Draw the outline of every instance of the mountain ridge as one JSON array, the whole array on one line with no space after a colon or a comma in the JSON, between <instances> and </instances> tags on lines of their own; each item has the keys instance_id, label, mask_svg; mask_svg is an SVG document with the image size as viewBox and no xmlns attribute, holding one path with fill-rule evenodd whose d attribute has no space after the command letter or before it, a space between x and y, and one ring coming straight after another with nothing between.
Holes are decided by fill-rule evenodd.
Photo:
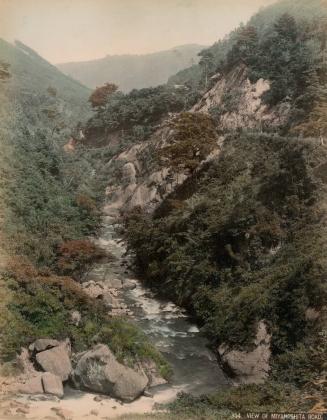
<instances>
[{"instance_id":1,"label":"mountain ridge","mask_svg":"<svg viewBox=\"0 0 327 420\"><path fill-rule=\"evenodd\" d=\"M153 87L167 82L170 76L185 68L197 63L199 60L197 56L200 51L207 47L196 44L184 44L186 45L177 46L170 49L144 54L135 54L107 55L101 58L76 62L59 63L56 65L59 70L90 87L94 88L107 82L112 82L117 84L122 91L126 91L148 87Z\"/></svg>"}]
</instances>

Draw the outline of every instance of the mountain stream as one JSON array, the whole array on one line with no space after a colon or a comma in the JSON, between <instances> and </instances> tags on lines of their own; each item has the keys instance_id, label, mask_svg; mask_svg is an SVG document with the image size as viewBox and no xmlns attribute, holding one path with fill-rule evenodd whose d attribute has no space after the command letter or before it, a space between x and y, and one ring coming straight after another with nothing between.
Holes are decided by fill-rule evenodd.
<instances>
[{"instance_id":1,"label":"mountain stream","mask_svg":"<svg viewBox=\"0 0 327 420\"><path fill-rule=\"evenodd\" d=\"M169 384L158 387L160 389L167 387L173 388L177 392L182 391L197 395L213 392L222 387L228 385L228 380L219 366L215 355L208 347L208 341L201 334L198 327L190 318L185 311L171 302L161 300L148 289L144 287L140 281L134 278L133 273L127 268L130 264L125 245L117 232L117 228L112 217L104 216L103 227L98 240L99 245L115 257L113 262L97 265L88 276L94 280L109 281L113 278L121 281L123 286L125 282L133 282L133 288L128 287L120 289L119 298L130 317L143 331L158 350L160 350L173 369L173 376ZM155 389L150 390L155 393Z\"/></svg>"}]
</instances>

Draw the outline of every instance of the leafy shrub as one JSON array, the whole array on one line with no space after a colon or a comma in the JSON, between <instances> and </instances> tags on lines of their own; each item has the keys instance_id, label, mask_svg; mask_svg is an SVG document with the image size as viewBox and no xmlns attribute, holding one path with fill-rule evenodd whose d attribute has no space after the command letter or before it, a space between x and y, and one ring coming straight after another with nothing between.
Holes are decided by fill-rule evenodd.
<instances>
[{"instance_id":1,"label":"leafy shrub","mask_svg":"<svg viewBox=\"0 0 327 420\"><path fill-rule=\"evenodd\" d=\"M90 214L98 214L98 211L97 206L95 200L90 197L86 195L81 194L76 197L76 202L78 206L84 209Z\"/></svg>"},{"instance_id":2,"label":"leafy shrub","mask_svg":"<svg viewBox=\"0 0 327 420\"><path fill-rule=\"evenodd\" d=\"M105 252L100 248L90 241L85 239L83 240L73 240L67 241L59 245L58 250L58 257L57 266L60 272L65 275L69 274L73 274L77 275L81 273L86 267L95 262L98 261L106 256Z\"/></svg>"},{"instance_id":3,"label":"leafy shrub","mask_svg":"<svg viewBox=\"0 0 327 420\"><path fill-rule=\"evenodd\" d=\"M217 144L217 133L212 119L205 114L197 113L184 112L179 114L171 121L170 126L173 131L172 137L167 145L160 150L160 156L163 161L168 161L168 165L178 170L183 169L187 169L192 172L196 169L200 162L206 158Z\"/></svg>"},{"instance_id":4,"label":"leafy shrub","mask_svg":"<svg viewBox=\"0 0 327 420\"><path fill-rule=\"evenodd\" d=\"M179 90L171 86L162 85L154 88L148 88L137 90L133 90L127 94L119 92L110 95L105 106L97 111L95 115L87 122L86 134L89 139L96 141L100 138L104 137L106 142L109 133L119 133L120 142L129 144L138 141L142 141L148 138L153 132L155 128L169 112L178 112L188 108L195 100L194 92L186 90Z\"/></svg>"},{"instance_id":5,"label":"leafy shrub","mask_svg":"<svg viewBox=\"0 0 327 420\"><path fill-rule=\"evenodd\" d=\"M170 368L159 352L155 349L140 330L128 321L121 318L113 318L108 315L108 310L101 301L89 297L83 290L80 285L70 277L56 276L48 270L37 270L27 259L20 257L12 258L3 274L6 286L12 295L0 317L2 328L1 339L5 344L1 353L1 360L11 361L23 346L27 346L37 338L51 337L58 339L70 338L74 351L82 351L97 343L103 343L108 345L119 360L132 366L139 361L149 359L154 361L158 367L168 378L170 374ZM78 310L81 315L81 322L77 325L70 321L71 312Z\"/></svg>"},{"instance_id":6,"label":"leafy shrub","mask_svg":"<svg viewBox=\"0 0 327 420\"><path fill-rule=\"evenodd\" d=\"M276 382L267 382L269 383L258 385L244 385L230 389L222 390L209 396L193 397L185 393L181 393L176 401L169 405L170 411L176 415L180 413L182 414L186 412L192 415L198 412L200 416L202 412L206 412L210 415L216 414L216 416L222 415L222 410L225 410L226 419L233 418L231 413L240 412L299 412L302 408L302 412L309 410L311 404L308 400L304 400L302 394L293 387L282 385Z\"/></svg>"},{"instance_id":7,"label":"leafy shrub","mask_svg":"<svg viewBox=\"0 0 327 420\"><path fill-rule=\"evenodd\" d=\"M7 153L8 158L5 163L1 172L5 172L7 181L4 186L5 221L4 228L6 235L12 239L11 246L11 251L26 255L38 265L55 266L57 246L62 242L73 239L79 239L96 231L100 221L100 213L96 211L96 206L100 205L102 199L97 191L103 186L97 176L93 176L88 162L82 153L77 150L73 157L69 156L53 142L49 133L42 131L38 131L33 135L29 132L18 134ZM94 187L92 195L88 191Z\"/></svg>"},{"instance_id":8,"label":"leafy shrub","mask_svg":"<svg viewBox=\"0 0 327 420\"><path fill-rule=\"evenodd\" d=\"M96 108L105 105L110 95L111 95L117 91L118 87L114 84L110 83L106 83L106 84L100 87L98 87L94 90L89 99L89 102L91 102L93 108Z\"/></svg>"}]
</instances>

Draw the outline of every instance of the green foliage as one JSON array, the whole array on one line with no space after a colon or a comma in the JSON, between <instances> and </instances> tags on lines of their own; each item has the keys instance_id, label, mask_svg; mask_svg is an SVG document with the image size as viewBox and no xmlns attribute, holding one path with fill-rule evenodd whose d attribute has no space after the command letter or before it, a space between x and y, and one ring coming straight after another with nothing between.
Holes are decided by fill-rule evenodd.
<instances>
[{"instance_id":1,"label":"green foliage","mask_svg":"<svg viewBox=\"0 0 327 420\"><path fill-rule=\"evenodd\" d=\"M7 209L5 231L12 240L13 246L18 253L27 255L38 264L52 266L55 260L57 246L61 243L71 239L78 239L95 231L99 223L99 213L95 212L93 208L87 206L75 197L95 186L97 177L92 172L92 168L82 153L76 155L73 162L47 131L38 131L34 136L27 132L18 132L14 143L10 144L10 153L3 169L6 175L7 180L4 187L6 193L4 202ZM90 198L97 198L95 189Z\"/></svg>"},{"instance_id":2,"label":"green foliage","mask_svg":"<svg viewBox=\"0 0 327 420\"><path fill-rule=\"evenodd\" d=\"M152 360L156 363L158 370L167 381L171 377L172 373L171 369L159 351L157 350L150 344L145 335L141 330L129 321L117 317L112 319L107 326L102 327L97 337L98 341L108 344L108 345L120 361L130 364L132 367L137 359L146 360Z\"/></svg>"},{"instance_id":3,"label":"green foliage","mask_svg":"<svg viewBox=\"0 0 327 420\"><path fill-rule=\"evenodd\" d=\"M185 112L179 114L170 122L170 126L173 131L173 134L167 145L160 150L160 157L164 162L168 161L168 165L178 170L183 169L188 169L191 173L198 167L199 163L206 158L217 144L217 135L215 126L211 118L205 114Z\"/></svg>"},{"instance_id":4,"label":"green foliage","mask_svg":"<svg viewBox=\"0 0 327 420\"><path fill-rule=\"evenodd\" d=\"M95 231L99 222L99 214L79 204L77 197L82 194L87 196L99 203L99 190L103 184L99 180L99 175L94 172L94 164L80 147L74 156L69 155L62 149L69 137L71 128L77 123L79 118L86 118L88 114L87 100L89 91L77 82L72 81L26 46L18 42L15 47L0 39L0 53L2 58L8 62L12 77L4 83L0 94L2 103L0 132L1 140L1 189L3 204L3 232L8 239L4 242L8 252L27 255L38 265L53 266L56 258L56 249L59 244L69 239L78 239Z\"/></svg>"},{"instance_id":5,"label":"green foliage","mask_svg":"<svg viewBox=\"0 0 327 420\"><path fill-rule=\"evenodd\" d=\"M316 166L320 160L319 153L326 155L322 147L316 153L311 143L265 135L245 134L228 138L217 161L204 168L173 193L168 199L179 206L165 204L152 217L135 212L127 222L127 236L130 246L136 254L136 264L147 284L159 292L192 309L203 325L203 329L212 340L226 343L234 347L251 347L259 319L265 319L272 334L272 349L275 356L287 353L295 357L300 345L316 347L314 337L318 336L319 326L305 317L306 310L311 307L320 310L326 297L324 277L326 266L323 251L326 245L320 216L322 211L317 200L322 191L322 186L314 178L309 165ZM303 372L296 377L290 364L285 372L298 383L319 374L322 368L322 351L314 364L303 365Z\"/></svg>"},{"instance_id":6,"label":"green foliage","mask_svg":"<svg viewBox=\"0 0 327 420\"><path fill-rule=\"evenodd\" d=\"M245 385L226 390L222 390L212 395L208 396L193 397L187 394L181 393L176 401L169 405L170 412L175 415L188 413L192 417L197 413L201 416L202 413L208 413L208 418L214 415L218 416L211 418L218 418L223 415L222 409L224 411L225 417L220 417L225 419L232 419L232 413L259 412L304 412L310 409L310 402L303 399L303 395L291 386L287 386L274 382L267 382L269 383L258 385ZM198 417L202 419L207 417Z\"/></svg>"},{"instance_id":7,"label":"green foliage","mask_svg":"<svg viewBox=\"0 0 327 420\"><path fill-rule=\"evenodd\" d=\"M282 14L265 34L260 37L256 28L249 25L239 30L236 42L227 55L226 66L227 71L242 63L248 67L250 80L257 81L260 77L269 80L271 84L270 90L264 93L263 98L268 105L275 105L285 100L293 104L293 119L300 118L307 110L311 108L314 95L312 88L314 81L321 85L324 79L321 70L322 57L318 51L325 48L325 31L321 23L323 19L297 23L294 17L288 14Z\"/></svg>"},{"instance_id":8,"label":"green foliage","mask_svg":"<svg viewBox=\"0 0 327 420\"><path fill-rule=\"evenodd\" d=\"M118 92L110 96L105 107L99 110L88 122L86 132L88 137L97 141L95 138L107 136L111 133L119 133L120 141L124 143L130 143L144 140L153 132L155 128L169 112L178 112L187 109L190 105L194 103L196 96L195 92L183 89L177 89L172 86L161 85L155 88L149 88L138 90L133 90L129 93L125 94Z\"/></svg>"},{"instance_id":9,"label":"green foliage","mask_svg":"<svg viewBox=\"0 0 327 420\"><path fill-rule=\"evenodd\" d=\"M1 351L1 360L12 360L22 346L27 346L37 338L51 337L58 339L70 338L74 351L82 351L97 343L107 344L119 360L132 366L138 361L147 360L152 360L156 363L158 370L164 373L168 379L171 373L168 364L137 327L123 318L112 318L108 316L108 310L101 301L88 297L79 284L69 277L56 276L47 270L40 271L36 269L24 258L13 258L7 270L3 273L7 287L12 296L7 306L6 312L2 312L0 319L2 327L1 338L6 344ZM71 311L79 311L81 315L81 322L76 326L71 320Z\"/></svg>"},{"instance_id":10,"label":"green foliage","mask_svg":"<svg viewBox=\"0 0 327 420\"><path fill-rule=\"evenodd\" d=\"M103 249L100 248L90 241L85 239L81 240L73 240L67 241L59 245L57 253L58 253L57 267L59 272L64 275L81 275L83 271L93 263L97 262L104 258L106 254Z\"/></svg>"},{"instance_id":11,"label":"green foliage","mask_svg":"<svg viewBox=\"0 0 327 420\"><path fill-rule=\"evenodd\" d=\"M17 353L36 339L48 337L60 339L70 337L74 351L86 350L99 340L108 344L118 357L134 363L144 358L155 360L159 369L168 370L167 364L151 345L134 326L130 326L126 321L109 317L107 308L98 300L89 298L76 281L58 274L72 274L79 279L86 266L103 257L103 253L85 237L95 234L100 222L100 210L108 175L102 169L103 161L112 157L112 151L107 149L89 150L77 143L74 153L68 153L63 149L80 119L85 119L88 115L87 99L90 92L78 83L69 79L27 47L21 44L18 49L0 40L0 54L8 61L13 77L3 81L3 88L0 93L2 102L0 134L1 138L1 170L0 183L2 203L1 210L1 241L6 250L8 262L1 258L0 289L0 360L12 361ZM81 322L77 325L70 320L73 310L81 313Z\"/></svg>"},{"instance_id":12,"label":"green foliage","mask_svg":"<svg viewBox=\"0 0 327 420\"><path fill-rule=\"evenodd\" d=\"M8 311L4 328L2 332L5 344L1 357L8 360L12 359L22 346L26 346L37 338L50 337L61 339L71 337L75 349L85 349L91 338L84 326L90 322L94 322L99 327L105 319L105 310L99 302L92 302L75 281L68 277L59 277L52 274L48 271L40 272L22 257L13 257L6 271L2 273L5 277L7 287L11 292L11 298L7 305ZM80 311L82 318L81 324L77 327L70 322L70 313L73 309Z\"/></svg>"}]
</instances>

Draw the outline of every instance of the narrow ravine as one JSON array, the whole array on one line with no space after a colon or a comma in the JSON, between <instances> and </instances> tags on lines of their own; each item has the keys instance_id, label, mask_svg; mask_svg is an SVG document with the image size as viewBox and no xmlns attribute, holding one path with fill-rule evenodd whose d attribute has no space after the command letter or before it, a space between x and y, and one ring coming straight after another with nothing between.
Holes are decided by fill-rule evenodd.
<instances>
[{"instance_id":1,"label":"narrow ravine","mask_svg":"<svg viewBox=\"0 0 327 420\"><path fill-rule=\"evenodd\" d=\"M106 215L103 220L103 227L98 240L99 244L116 258L112 263L98 264L88 276L96 281L96 277L104 283L117 279L128 286L121 288L118 296L125 310L132 320L134 320L152 342L163 354L170 364L174 373L169 385L163 386L197 395L215 391L219 388L227 386L229 382L217 363L216 355L208 349L208 341L201 335L197 326L183 310L171 302L159 300L152 292L143 286L140 280L136 279L129 268L130 264L129 258L126 254L126 246L117 232L118 225L115 225L115 219ZM131 289L131 278L134 284ZM162 390L162 386L157 389Z\"/></svg>"},{"instance_id":2,"label":"narrow ravine","mask_svg":"<svg viewBox=\"0 0 327 420\"><path fill-rule=\"evenodd\" d=\"M61 401L57 398L42 398L25 395L16 396L14 403L29 407L29 413L26 419L43 419L53 415L54 410L63 410L74 420L78 420L84 417L113 419L122 415L150 413L156 408L156 404L163 404L173 401L179 392L185 392L197 395L214 392L230 384L220 368L213 352L208 349L208 341L202 336L197 326L183 310L171 302L161 301L149 290L143 287L141 281L136 279L130 268L130 259L126 254L126 247L118 232L119 225L115 223L115 218L108 216L104 216L103 225L96 242L110 254L115 257L109 261L95 264L83 280L82 285L91 292L103 291L102 299L106 302L112 302L112 314L125 315L139 326L161 352L170 364L173 370L173 376L169 383L159 385L150 388L150 395L141 397L131 403L123 403L107 396L76 390L67 385L65 389L65 396Z\"/></svg>"}]
</instances>

